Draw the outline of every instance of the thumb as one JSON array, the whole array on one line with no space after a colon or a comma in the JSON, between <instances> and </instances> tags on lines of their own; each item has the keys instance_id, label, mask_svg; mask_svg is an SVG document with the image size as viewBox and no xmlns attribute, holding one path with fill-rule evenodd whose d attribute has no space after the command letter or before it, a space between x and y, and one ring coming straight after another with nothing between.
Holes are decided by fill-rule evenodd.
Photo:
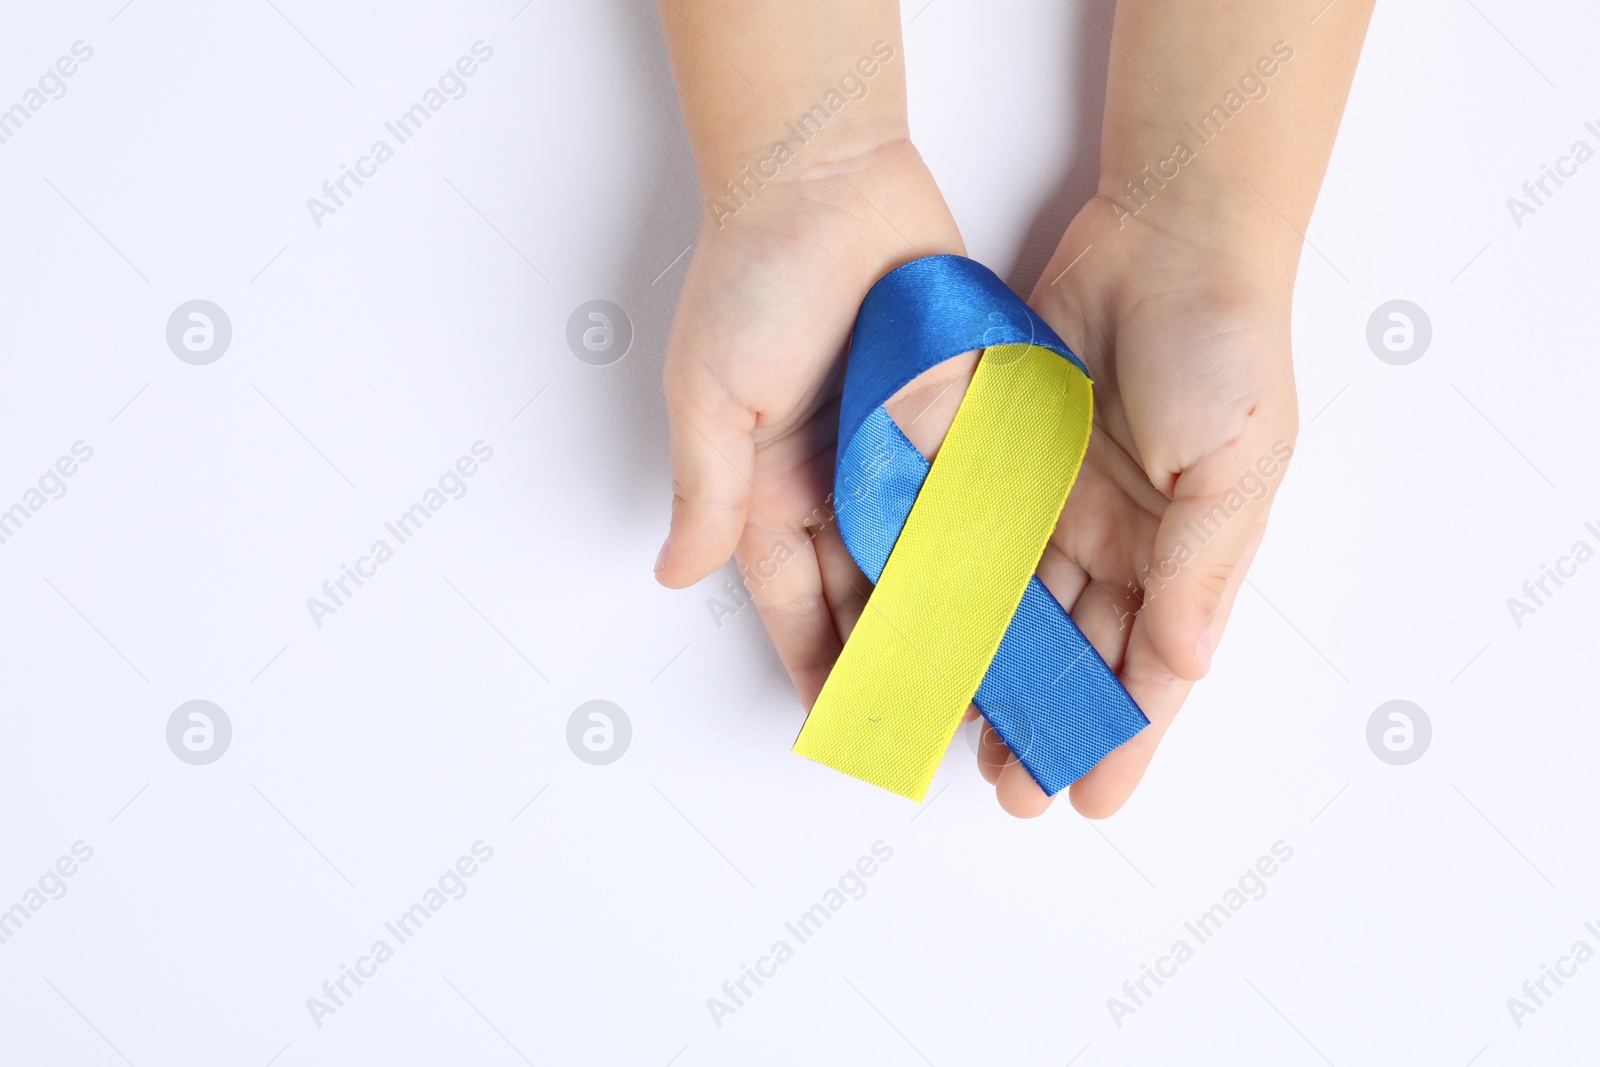
<instances>
[{"instance_id":1,"label":"thumb","mask_svg":"<svg viewBox=\"0 0 1600 1067\"><path fill-rule=\"evenodd\" d=\"M1145 579L1144 602L1140 617L1161 659L1178 679L1197 680L1207 673L1221 626L1219 611L1226 593L1240 582L1266 522L1272 499L1294 448L1283 438L1265 445L1248 437L1237 439L1180 474L1156 535L1153 559Z\"/></svg>"},{"instance_id":2,"label":"thumb","mask_svg":"<svg viewBox=\"0 0 1600 1067\"><path fill-rule=\"evenodd\" d=\"M668 406L673 493L671 527L655 566L658 582L679 589L698 581L728 561L744 527L752 486L751 478L754 461L753 418L702 365L690 361L668 359L663 391Z\"/></svg>"}]
</instances>

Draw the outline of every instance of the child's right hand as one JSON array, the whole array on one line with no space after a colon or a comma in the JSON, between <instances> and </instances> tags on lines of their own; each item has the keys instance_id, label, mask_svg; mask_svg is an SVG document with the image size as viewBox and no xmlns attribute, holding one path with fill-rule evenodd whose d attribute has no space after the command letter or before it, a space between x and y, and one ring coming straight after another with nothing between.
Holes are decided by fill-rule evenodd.
<instances>
[{"instance_id":1,"label":"child's right hand","mask_svg":"<svg viewBox=\"0 0 1600 1067\"><path fill-rule=\"evenodd\" d=\"M830 503L843 359L856 312L870 287L888 271L918 256L964 252L959 232L928 170L909 141L894 140L844 160L808 163L805 173L787 174L759 189L737 213L718 222L706 215L669 338L663 388L669 411L674 498L670 534L656 567L659 581L675 589L700 581L735 553L755 604L804 705L810 708L872 588L851 559L833 523Z\"/></svg>"}]
</instances>

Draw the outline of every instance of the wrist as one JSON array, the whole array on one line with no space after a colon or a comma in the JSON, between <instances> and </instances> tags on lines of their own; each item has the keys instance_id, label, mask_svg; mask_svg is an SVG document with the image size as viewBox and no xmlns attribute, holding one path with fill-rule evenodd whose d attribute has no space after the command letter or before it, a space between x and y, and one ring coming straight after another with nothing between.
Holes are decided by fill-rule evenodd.
<instances>
[{"instance_id":1,"label":"wrist","mask_svg":"<svg viewBox=\"0 0 1600 1067\"><path fill-rule=\"evenodd\" d=\"M832 48L833 60L822 60L780 88L763 95L757 106L706 115L704 122L690 124L702 198L740 198L771 183L791 181L849 166L883 146L909 138L903 63L898 41L880 40L856 50Z\"/></svg>"},{"instance_id":2,"label":"wrist","mask_svg":"<svg viewBox=\"0 0 1600 1067\"><path fill-rule=\"evenodd\" d=\"M1149 160L1103 166L1093 208L1104 212L1113 233L1160 239L1165 244L1185 248L1220 267L1240 270L1267 286L1292 286L1302 249L1304 221L1293 221L1292 198L1269 193L1260 178L1204 166L1194 157L1183 163L1172 152L1153 154Z\"/></svg>"},{"instance_id":3,"label":"wrist","mask_svg":"<svg viewBox=\"0 0 1600 1067\"><path fill-rule=\"evenodd\" d=\"M831 125L818 129L814 120L803 122L799 118L777 123L766 137L745 137L707 149L696 163L706 222L719 229L729 216L739 214L749 207L803 199L803 191L838 183L829 180L872 168L899 145L909 145L904 112L897 114L836 117Z\"/></svg>"},{"instance_id":4,"label":"wrist","mask_svg":"<svg viewBox=\"0 0 1600 1067\"><path fill-rule=\"evenodd\" d=\"M1102 179L1102 189L1115 180L1114 191L1099 192L1073 219L1029 298L1077 352L1110 352L1118 323L1151 301L1169 301L1176 295L1212 309L1228 308L1253 321L1289 322L1296 265L1294 252L1269 232L1271 221L1252 211L1237 212L1225 203L1209 204L1201 198L1154 200L1136 213L1118 175ZM1279 217L1275 223L1292 233Z\"/></svg>"},{"instance_id":5,"label":"wrist","mask_svg":"<svg viewBox=\"0 0 1600 1067\"><path fill-rule=\"evenodd\" d=\"M864 269L872 280L906 260L924 255L965 252L958 231L914 144L902 137L831 151L782 170L775 178L739 182L732 190L707 190L702 217L701 240L708 243L751 242L763 245L785 241L828 248L842 270Z\"/></svg>"},{"instance_id":6,"label":"wrist","mask_svg":"<svg viewBox=\"0 0 1600 1067\"><path fill-rule=\"evenodd\" d=\"M768 140L749 138L707 150L697 165L700 194L711 222L717 222L712 210L718 202L735 213L745 205L773 199L771 191L803 188L814 180L860 169L887 146L905 138L905 126L891 121L845 124L819 133L791 122L779 124Z\"/></svg>"}]
</instances>

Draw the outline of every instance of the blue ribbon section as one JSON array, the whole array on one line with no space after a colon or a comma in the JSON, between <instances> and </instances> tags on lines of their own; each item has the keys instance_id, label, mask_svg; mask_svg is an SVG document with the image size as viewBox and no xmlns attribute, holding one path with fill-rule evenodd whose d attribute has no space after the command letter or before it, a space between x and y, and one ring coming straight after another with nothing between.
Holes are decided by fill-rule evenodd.
<instances>
[{"instance_id":1,"label":"blue ribbon section","mask_svg":"<svg viewBox=\"0 0 1600 1067\"><path fill-rule=\"evenodd\" d=\"M866 296L855 324L843 391L835 485L835 508L840 531L853 559L876 585L931 465L894 424L883 405L900 389L923 372L956 355L996 345L1033 344L1057 353L1088 375L1087 369L1044 321L987 268L961 256L933 256L912 261L883 277ZM983 715L1048 796L1058 793L1148 724L1146 717L1059 603L1035 575L974 698Z\"/></svg>"}]
</instances>

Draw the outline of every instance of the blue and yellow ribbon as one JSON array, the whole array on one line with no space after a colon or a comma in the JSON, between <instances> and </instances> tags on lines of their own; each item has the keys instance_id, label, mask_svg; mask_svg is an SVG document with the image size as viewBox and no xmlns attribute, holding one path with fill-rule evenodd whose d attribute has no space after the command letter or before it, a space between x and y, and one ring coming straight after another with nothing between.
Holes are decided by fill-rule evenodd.
<instances>
[{"instance_id":1,"label":"blue and yellow ribbon","mask_svg":"<svg viewBox=\"0 0 1600 1067\"><path fill-rule=\"evenodd\" d=\"M876 588L796 741L795 752L920 802L970 702L976 706L1047 794L1054 795L1147 725L1145 715L1034 572L1084 458L1092 425L1092 383L1085 367L1052 330L990 270L961 256L915 259L879 280L862 304L853 334L841 407L834 504L845 546ZM972 383L933 463L926 461L889 417L883 404L916 376L951 357L983 349Z\"/></svg>"}]
</instances>

